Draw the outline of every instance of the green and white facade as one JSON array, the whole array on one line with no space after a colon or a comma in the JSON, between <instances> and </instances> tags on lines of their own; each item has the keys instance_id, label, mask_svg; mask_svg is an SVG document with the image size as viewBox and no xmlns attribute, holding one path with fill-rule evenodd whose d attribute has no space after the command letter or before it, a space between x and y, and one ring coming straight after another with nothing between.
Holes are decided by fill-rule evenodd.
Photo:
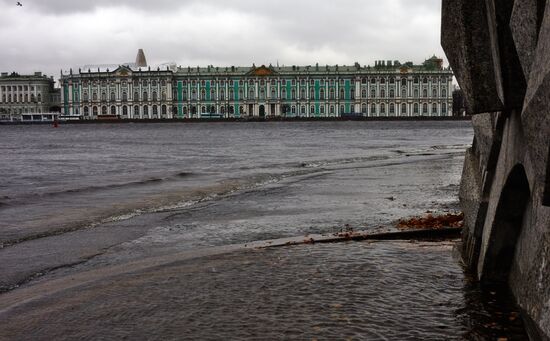
<instances>
[{"instance_id":1,"label":"green and white facade","mask_svg":"<svg viewBox=\"0 0 550 341\"><path fill-rule=\"evenodd\" d=\"M129 65L80 69L76 72L69 71L61 76L62 98L62 110L65 115L79 116L86 120L106 117L128 119L149 119L196 118L217 116L230 117L265 117L274 116L297 117L336 117L349 115L374 117L387 116L452 116L452 71L442 67L442 60L433 56L420 65L409 63L402 64L397 61L376 62L374 66L319 66L297 66L205 67L186 67L166 66L154 68Z\"/></svg>"}]
</instances>

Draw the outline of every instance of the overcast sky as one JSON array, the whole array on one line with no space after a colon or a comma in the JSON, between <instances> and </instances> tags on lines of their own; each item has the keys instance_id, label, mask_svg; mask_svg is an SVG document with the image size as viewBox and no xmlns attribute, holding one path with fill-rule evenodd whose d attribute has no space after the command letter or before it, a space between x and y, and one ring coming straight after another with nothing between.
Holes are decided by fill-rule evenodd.
<instances>
[{"instance_id":1,"label":"overcast sky","mask_svg":"<svg viewBox=\"0 0 550 341\"><path fill-rule=\"evenodd\" d=\"M358 62L363 65L373 65L375 60L393 60L421 62L433 54L444 57L440 44L440 22L441 0L178 0L20 0L24 7L16 6L16 0L0 0L0 71L24 73L42 71L58 78L60 70L87 64L116 64L134 61L138 48L143 48L149 64L172 62L185 66L209 65L224 66L240 66L268 64L295 65L333 64L348 65Z\"/></svg>"}]
</instances>

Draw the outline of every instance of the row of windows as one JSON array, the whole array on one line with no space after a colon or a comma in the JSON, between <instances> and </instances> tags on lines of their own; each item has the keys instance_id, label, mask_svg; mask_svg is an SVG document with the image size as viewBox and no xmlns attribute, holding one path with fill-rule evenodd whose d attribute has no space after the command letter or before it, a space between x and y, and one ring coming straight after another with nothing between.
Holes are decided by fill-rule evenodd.
<instances>
[{"instance_id":1,"label":"row of windows","mask_svg":"<svg viewBox=\"0 0 550 341\"><path fill-rule=\"evenodd\" d=\"M145 79L140 81L136 79L132 82L135 87L139 86L140 84L145 87L149 86L149 83L153 87L157 87L160 83L160 86L164 87L168 84L166 80L159 80L161 81L155 80ZM96 85L101 84L102 86L106 86L109 84L113 84L116 82L111 79L109 80L104 80L100 81L98 80L88 81L86 80L82 81L82 86L87 87L90 85ZM121 84L124 88L128 86L129 82L125 81L122 81ZM79 85L76 80L73 84L74 88Z\"/></svg>"},{"instance_id":2,"label":"row of windows","mask_svg":"<svg viewBox=\"0 0 550 341\"><path fill-rule=\"evenodd\" d=\"M29 102L29 98L32 103L41 102L42 102L42 96L43 95L39 94L36 96L33 94L21 94L17 95L7 94L8 95L4 94L2 96L2 102L11 103L11 102L16 103L24 103Z\"/></svg>"},{"instance_id":3,"label":"row of windows","mask_svg":"<svg viewBox=\"0 0 550 341\"><path fill-rule=\"evenodd\" d=\"M387 92L384 88L377 92L376 89L371 89L370 96L373 98L378 96L382 98L395 98L395 90L391 89ZM315 89L311 89L309 93L309 98L321 100L326 100L325 89L320 89L317 96ZM420 98L420 93L422 98L428 98L428 90L424 88L421 93L417 88L413 92L413 98ZM205 90L201 91L200 99L204 100L216 98L216 91L212 88L209 99ZM148 92L143 92L141 97L139 92L134 92L133 100L149 100ZM252 88L247 92L248 98L256 99L256 91ZM342 100L346 99L346 93L344 89L340 89L338 98ZM218 99L224 101L226 93L224 89L220 89ZM328 99L336 99L336 91L330 88ZM401 92L401 97L405 98L409 96L409 91L404 87ZM284 87L281 91L281 98L285 99L288 98L287 90ZM235 98L235 91L231 88L228 92L228 99ZM278 99L277 90L271 89L271 99ZM437 98L439 94L438 89L434 88L431 93L432 98ZM266 99L266 94L264 89L260 89L259 96L260 99ZM293 88L290 93L290 99L296 99L297 91ZM355 99L355 92L354 88L350 88L349 99ZM306 99L306 89L301 89L300 94L300 99ZM113 101L117 100L116 92L111 92L109 99ZM367 89L362 89L360 98L367 98ZM197 90L191 92L191 100L197 100ZM188 94L186 89L182 93L182 100L188 100ZM128 96L127 92L122 92L122 101L128 101ZM151 97L152 101L157 101L158 97L157 92L153 92ZM238 98L244 98L245 91L241 89L238 93ZM83 101L89 101L89 96L87 92L83 93ZM98 101L98 95L95 91L92 95L92 101ZM104 91L101 95L101 101L107 101L107 95ZM161 92L161 100L166 101L166 92ZM445 88L441 92L441 97L447 97L447 92ZM174 92L174 99L178 95ZM12 98L9 94L7 98ZM27 97L25 96L25 102Z\"/></svg>"},{"instance_id":4,"label":"row of windows","mask_svg":"<svg viewBox=\"0 0 550 341\"><path fill-rule=\"evenodd\" d=\"M364 77L360 79L362 84L367 84L370 80L370 83L374 84L378 82L382 84L388 83L393 84L400 81L402 85L406 85L411 81L415 84L428 84L430 79L427 77L422 78L418 77L415 77L411 79L407 78L402 78L398 80L394 77ZM305 78L298 79L292 78L294 79L282 79L280 84L286 84L289 82L293 85L300 84L304 86L309 82L310 85L314 85L315 81L319 81L321 85L328 84L333 85L337 83L341 84L345 84L345 80L349 80L349 82L354 83L359 78L351 78L347 79L341 78L336 79L334 78L320 78L316 79L310 78L306 80ZM232 87L236 82L242 87L246 81L250 86L255 84L259 81L254 79L250 79L247 81L241 80L237 81L231 80L219 80L217 85L225 86L226 82ZM262 86L267 83L271 83L271 85L275 85L280 82L275 79L268 80L260 79L259 84ZM432 77L431 80L434 83L443 82L447 82L447 78ZM192 86L196 86L198 82L193 80L189 82ZM203 80L199 82L202 86L206 86L207 80ZM216 86L216 81L208 81L211 86ZM185 86L189 83L186 81L181 82Z\"/></svg>"},{"instance_id":5,"label":"row of windows","mask_svg":"<svg viewBox=\"0 0 550 341\"><path fill-rule=\"evenodd\" d=\"M32 86L24 85L25 86L20 85L18 86L1 86L0 88L2 92L6 92L13 91L11 92L20 91L34 91L36 87Z\"/></svg>"},{"instance_id":6,"label":"row of windows","mask_svg":"<svg viewBox=\"0 0 550 341\"><path fill-rule=\"evenodd\" d=\"M122 92L121 101L128 101L128 92ZM148 101L149 97L148 92L143 92L141 99L143 101ZM157 101L159 100L157 92L152 92L151 101ZM111 92L109 97L110 101L116 101L117 99L115 92ZM86 102L90 100L88 93L84 91L82 99ZM134 92L133 100L140 101L140 93ZM92 94L92 101L98 101L98 95L95 91ZM107 101L107 95L104 91L101 95L101 101ZM160 97L162 101L166 101L167 97L165 92L162 92ZM75 95L75 99L78 103L78 92Z\"/></svg>"},{"instance_id":7,"label":"row of windows","mask_svg":"<svg viewBox=\"0 0 550 341\"><path fill-rule=\"evenodd\" d=\"M372 83L389 84L401 83L402 85L406 85L411 82L415 84L427 84L430 82L435 83L451 81L446 77L418 77L397 79L396 77L363 77L361 78L315 78L317 79L310 78L306 80L305 78L277 79L250 79L246 81L242 79L237 81L229 79L212 81L208 82L212 86L218 85L223 87L227 84L233 87L237 82L240 86L244 86L245 82L251 85L258 83L263 86L267 83L272 85L281 84L286 85L288 81L293 85L300 84L304 86L309 82L313 86L317 80L322 85L328 84L333 85L337 83L343 85L347 79L351 83L360 80L362 84ZM150 84L153 88L159 85L166 86L169 81L165 80L152 80L146 79L140 80L136 79L131 82L136 87L140 85L146 87ZM104 86L108 84L113 84L114 80L98 80L88 81L86 80L81 82L84 87L91 85L96 85L100 84ZM182 83L185 87L188 83L192 86L199 84L205 87L207 84L206 80L199 81L195 80L189 81L184 80ZM123 81L121 83L123 87L127 86L129 82ZM78 86L78 82L74 82L73 86Z\"/></svg>"},{"instance_id":8,"label":"row of windows","mask_svg":"<svg viewBox=\"0 0 550 341\"><path fill-rule=\"evenodd\" d=\"M128 116L129 110L133 110L134 117L142 114L146 117L150 113L154 116L158 115L160 109L160 113L164 118L168 112L168 107L165 105L160 106L155 105L151 106L122 106L120 113L115 106L95 106L91 107L85 106L83 109L83 116L98 116L101 112L101 115L120 115ZM371 104L370 108L370 112L367 112L368 107L366 103L361 104L361 113L366 114L368 113L372 115L379 114L383 115L388 114L392 115L396 113L399 108L402 115L408 114L408 109L406 103L400 106L393 103L387 105L383 103L379 105ZM432 114L438 114L438 107L437 103L430 104L426 103L421 105L415 102L412 107L412 113L425 115ZM217 113L216 106L193 106L189 107L185 106L182 109L182 115L196 114L199 109L201 113ZM294 114L298 113L302 114L307 114L307 107L303 105L301 106L292 105L292 106L282 106L282 112ZM319 106L318 111L313 104L309 109L310 114L318 113L325 114L325 109L330 114L334 114L337 107L333 105L327 107L323 106ZM235 106L220 106L219 111L223 114L235 114ZM441 103L441 114L447 114L447 103ZM245 106L239 106L239 113L246 113ZM345 106L340 104L339 111L340 114L345 112ZM354 106L350 106L351 113L355 112ZM173 112L177 114L177 108L173 106ZM75 114L79 115L78 108L75 108Z\"/></svg>"},{"instance_id":9,"label":"row of windows","mask_svg":"<svg viewBox=\"0 0 550 341\"><path fill-rule=\"evenodd\" d=\"M117 108L116 106L100 106L102 107L95 106L91 107L85 106L83 109L83 115L86 116L91 116L89 115L98 116L100 112L102 115L118 115ZM165 105L160 106L154 105L151 108L152 115L158 115L160 110L160 115L167 116L167 106ZM121 115L127 116L132 107L126 106L122 106ZM149 115L149 106L143 106L141 112L145 115ZM140 106L134 106L133 109L135 115L139 115L140 111ZM80 114L78 108L75 108L75 114L78 115Z\"/></svg>"}]
</instances>

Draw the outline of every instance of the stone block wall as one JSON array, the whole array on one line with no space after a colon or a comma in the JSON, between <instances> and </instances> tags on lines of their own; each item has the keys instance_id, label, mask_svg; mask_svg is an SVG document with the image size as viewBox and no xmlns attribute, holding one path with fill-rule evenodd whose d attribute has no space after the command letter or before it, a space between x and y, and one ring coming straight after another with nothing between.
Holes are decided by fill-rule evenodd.
<instances>
[{"instance_id":1,"label":"stone block wall","mask_svg":"<svg viewBox=\"0 0 550 341\"><path fill-rule=\"evenodd\" d=\"M523 312L530 337L534 340L550 340L550 0L443 0L442 27L442 44L464 94L468 112L475 115L472 120L475 132L473 145L466 155L460 194L461 204L465 214L465 230L463 236L463 255L465 262L482 282L507 284Z\"/></svg>"}]
</instances>

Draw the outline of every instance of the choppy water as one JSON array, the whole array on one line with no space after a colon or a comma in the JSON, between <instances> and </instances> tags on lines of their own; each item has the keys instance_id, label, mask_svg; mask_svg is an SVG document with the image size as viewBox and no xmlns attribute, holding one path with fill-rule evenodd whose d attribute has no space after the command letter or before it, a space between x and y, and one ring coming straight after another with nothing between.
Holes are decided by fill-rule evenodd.
<instances>
[{"instance_id":1,"label":"choppy water","mask_svg":"<svg viewBox=\"0 0 550 341\"><path fill-rule=\"evenodd\" d=\"M383 207L372 209L361 207L356 201L368 201L367 195L395 197L404 191L403 182L413 186L428 182L433 190L457 185L460 174L462 151L472 140L472 131L468 122L328 122L324 123L176 124L153 124L61 126L58 130L48 126L0 126L0 242L8 243L63 229L68 229L147 211L181 207L241 190L264 188L266 184L285 184L281 187L292 188L311 181L316 185L310 188L313 192L288 197L277 205L284 205L302 215L309 210L315 211L314 216L327 210L335 210L330 215L331 223L350 218L347 213L360 207L374 222L385 221ZM387 176L388 172L398 168L397 175Z\"/></svg>"},{"instance_id":2,"label":"choppy water","mask_svg":"<svg viewBox=\"0 0 550 341\"><path fill-rule=\"evenodd\" d=\"M0 296L0 317L15 327L9 332L24 337L58 337L62 330L31 329L28 335L16 327L32 319L39 326L71 325L83 315L98 321L124 316L120 322L138 330L126 317L139 322L155 309L159 313L149 320L162 325L157 338L174 337L183 325L187 336L208 339L223 336L261 340L262 336L289 338L344 335L352 337L440 339L480 335L484 325L472 320L491 320L493 315L467 298L472 295L456 259L452 259L450 250L432 249L428 253L412 248L408 255L402 245L390 243L368 250L360 245L328 246L250 254L199 259L200 266L185 265L185 285L163 277L164 266L150 270L138 286L128 291L123 278L115 284L97 274L97 283L38 299L41 285L93 271L112 271L108 277L119 276L112 268L159 257L175 257L183 252L197 254L205 250L254 241L335 232L343 228L366 229L392 225L396 219L429 211L455 210L465 148L471 144L473 132L469 122L276 122L262 123L63 125L56 129L49 126L0 126L0 259L0 290L10 290L26 283L31 295L17 289ZM178 293L155 283L155 279L196 295L179 302L188 308L170 325L174 310L161 308L170 297L174 300ZM440 300L421 309L407 321L391 323L393 310L401 320L411 309L400 307L404 299L417 308L439 293ZM322 282L299 282L292 288L284 283L319 266L330 269L329 273L316 272ZM392 294L411 287L422 288L428 281L435 281L422 296L415 295L416 289L400 298ZM13 310L2 309L12 295L22 295L24 304ZM154 301L144 313L130 302L140 302L144 296ZM87 337L100 330L98 326L63 336ZM218 266L224 268L218 282L206 273ZM367 298L383 287L389 291L372 301ZM112 303L94 299L106 289ZM341 297L354 288L361 299ZM227 313L237 306L241 311L234 321ZM41 311L60 310L55 321ZM87 292L75 307L73 293ZM286 326L288 334L279 334L273 323ZM292 300L304 300L284 307L285 294ZM284 257L289 267L271 267ZM254 290L224 291L226 285ZM102 338L116 331L107 323ZM233 331L211 328L217 322ZM297 333L299 322L308 329L306 333ZM315 291L313 298L304 298L308 290ZM319 317L305 314L321 309ZM88 308L71 314L77 305ZM253 309L250 303L267 299ZM248 325L243 335L237 325ZM219 304L213 312L204 307ZM262 313L264 324L255 324ZM138 270L129 278L141 278ZM123 327L119 333L132 336ZM424 262L407 267L408 262ZM406 277L412 282L401 286ZM368 328L360 325L370 320ZM335 289L340 282L342 292Z\"/></svg>"}]
</instances>

